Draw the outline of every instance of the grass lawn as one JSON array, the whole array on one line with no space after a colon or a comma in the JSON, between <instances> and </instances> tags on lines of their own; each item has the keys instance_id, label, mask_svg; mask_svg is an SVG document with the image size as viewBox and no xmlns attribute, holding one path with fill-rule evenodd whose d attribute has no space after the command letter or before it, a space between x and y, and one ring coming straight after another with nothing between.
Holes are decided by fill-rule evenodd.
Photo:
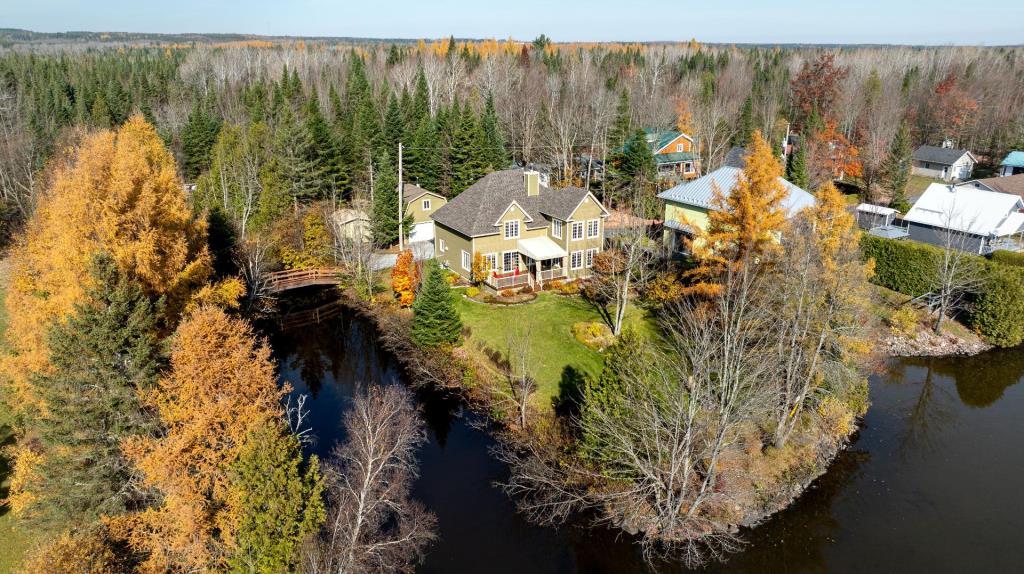
<instances>
[{"instance_id":1,"label":"grass lawn","mask_svg":"<svg viewBox=\"0 0 1024 574\"><path fill-rule=\"evenodd\" d=\"M906 197L912 202L923 193L928 186L933 183L945 183L943 180L924 176L911 175L907 186Z\"/></svg>"},{"instance_id":2,"label":"grass lawn","mask_svg":"<svg viewBox=\"0 0 1024 574\"><path fill-rule=\"evenodd\" d=\"M508 329L514 325L528 325L532 334L530 357L539 388L534 398L538 406L550 406L559 395L563 378L579 381L581 377L598 376L603 366L603 356L578 342L572 334L572 325L578 322L603 320L599 312L589 303L579 297L567 297L546 292L538 294L538 299L529 304L514 306L487 305L464 298L459 290L456 300L463 322L472 331L469 343L483 345L506 356ZM644 309L630 307L627 312L626 323L648 335L657 333L657 327Z\"/></svg>"}]
</instances>

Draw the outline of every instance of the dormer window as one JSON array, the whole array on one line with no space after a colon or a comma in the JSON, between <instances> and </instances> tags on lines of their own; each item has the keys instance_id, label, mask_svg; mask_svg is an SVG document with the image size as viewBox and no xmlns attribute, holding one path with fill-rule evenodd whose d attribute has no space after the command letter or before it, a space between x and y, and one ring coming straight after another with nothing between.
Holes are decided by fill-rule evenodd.
<instances>
[{"instance_id":1,"label":"dormer window","mask_svg":"<svg viewBox=\"0 0 1024 574\"><path fill-rule=\"evenodd\" d=\"M684 150L684 144L680 144L682 143L676 145L676 152L683 152Z\"/></svg>"},{"instance_id":2,"label":"dormer window","mask_svg":"<svg viewBox=\"0 0 1024 574\"><path fill-rule=\"evenodd\" d=\"M514 239L519 238L520 234L520 220L513 220L505 222L504 227L504 239Z\"/></svg>"},{"instance_id":3,"label":"dormer window","mask_svg":"<svg viewBox=\"0 0 1024 574\"><path fill-rule=\"evenodd\" d=\"M425 211L429 211L431 208L431 203L430 199L426 199L422 200L422 209Z\"/></svg>"}]
</instances>

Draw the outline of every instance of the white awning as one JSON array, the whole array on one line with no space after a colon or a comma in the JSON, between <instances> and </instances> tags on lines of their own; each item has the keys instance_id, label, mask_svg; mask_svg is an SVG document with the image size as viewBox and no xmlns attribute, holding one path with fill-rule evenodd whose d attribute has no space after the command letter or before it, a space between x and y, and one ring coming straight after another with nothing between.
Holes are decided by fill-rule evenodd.
<instances>
[{"instance_id":1,"label":"white awning","mask_svg":"<svg viewBox=\"0 0 1024 574\"><path fill-rule=\"evenodd\" d=\"M1024 213L1014 212L1009 215L996 229L993 233L996 237L1002 237L1015 234L1015 233L1019 232L1024 225Z\"/></svg>"},{"instance_id":2,"label":"white awning","mask_svg":"<svg viewBox=\"0 0 1024 574\"><path fill-rule=\"evenodd\" d=\"M536 237L534 238L522 239L518 241L518 251L534 260L543 260L566 257L567 252L548 237Z\"/></svg>"},{"instance_id":3,"label":"white awning","mask_svg":"<svg viewBox=\"0 0 1024 574\"><path fill-rule=\"evenodd\" d=\"M892 215L899 212L895 209L866 203L862 203L857 206L856 210L859 212L883 215Z\"/></svg>"}]
</instances>

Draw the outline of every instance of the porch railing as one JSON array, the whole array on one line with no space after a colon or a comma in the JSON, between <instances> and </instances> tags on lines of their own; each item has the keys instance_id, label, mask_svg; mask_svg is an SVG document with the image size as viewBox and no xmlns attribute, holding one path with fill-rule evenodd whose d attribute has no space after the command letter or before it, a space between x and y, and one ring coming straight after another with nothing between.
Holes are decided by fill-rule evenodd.
<instances>
[{"instance_id":1,"label":"porch railing","mask_svg":"<svg viewBox=\"0 0 1024 574\"><path fill-rule=\"evenodd\" d=\"M542 270L539 274L528 272L522 272L517 275L497 276L491 276L484 282L494 289L499 290L524 286L531 283L531 275L543 282L547 282L553 280L567 278L567 272L563 269Z\"/></svg>"}]
</instances>

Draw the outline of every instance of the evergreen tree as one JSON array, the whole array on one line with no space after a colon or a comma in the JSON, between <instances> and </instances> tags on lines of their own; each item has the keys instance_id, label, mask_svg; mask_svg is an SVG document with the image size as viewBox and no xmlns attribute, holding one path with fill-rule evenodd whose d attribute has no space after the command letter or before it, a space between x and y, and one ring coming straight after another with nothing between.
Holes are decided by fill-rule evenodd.
<instances>
[{"instance_id":1,"label":"evergreen tree","mask_svg":"<svg viewBox=\"0 0 1024 574\"><path fill-rule=\"evenodd\" d=\"M388 99L382 135L382 144L390 154L397 154L398 144L404 142L405 134L405 128L402 111L398 100L392 92Z\"/></svg>"},{"instance_id":2,"label":"evergreen tree","mask_svg":"<svg viewBox=\"0 0 1024 574\"><path fill-rule=\"evenodd\" d=\"M653 155L647 143L645 134L643 130L636 130L624 145L622 152L618 154L614 161L617 171L632 180L649 182L653 180L656 174L656 166Z\"/></svg>"},{"instance_id":3,"label":"evergreen tree","mask_svg":"<svg viewBox=\"0 0 1024 574\"><path fill-rule=\"evenodd\" d=\"M439 149L440 144L434 121L428 116L424 116L413 134L411 144L404 159L405 178L430 191L439 192L437 173L439 169Z\"/></svg>"},{"instance_id":4,"label":"evergreen tree","mask_svg":"<svg viewBox=\"0 0 1024 574\"><path fill-rule=\"evenodd\" d=\"M802 139L795 152L794 150L787 159L786 168L786 179L798 187L807 190L810 184L806 155L806 147Z\"/></svg>"},{"instance_id":5,"label":"evergreen tree","mask_svg":"<svg viewBox=\"0 0 1024 574\"><path fill-rule=\"evenodd\" d=\"M485 135L470 106L466 105L463 110L452 142L451 154L452 158L452 196L457 195L485 175L487 171L488 153L486 149Z\"/></svg>"},{"instance_id":6,"label":"evergreen tree","mask_svg":"<svg viewBox=\"0 0 1024 574\"><path fill-rule=\"evenodd\" d=\"M903 121L890 145L889 153L882 167L883 180L885 187L889 189L891 193L890 207L904 213L911 207L906 197L906 189L910 178L912 163L912 150L908 125Z\"/></svg>"},{"instance_id":7,"label":"evergreen tree","mask_svg":"<svg viewBox=\"0 0 1024 574\"><path fill-rule=\"evenodd\" d=\"M631 133L631 110L629 94L624 88L620 95L620 100L616 110L616 116L614 122L608 135L608 144L610 149L617 149L622 147Z\"/></svg>"},{"instance_id":8,"label":"evergreen tree","mask_svg":"<svg viewBox=\"0 0 1024 574\"><path fill-rule=\"evenodd\" d=\"M632 328L626 328L616 342L606 350L604 368L598 379L586 381L583 397L584 406L583 413L584 418L594 417L597 412L603 416L614 417L624 415L629 406L622 401L627 383L641 373L648 371L644 366L650 363L651 357L645 350L649 343ZM604 446L598 437L587 435L583 437L584 451L588 456L599 458Z\"/></svg>"},{"instance_id":9,"label":"evergreen tree","mask_svg":"<svg viewBox=\"0 0 1024 574\"><path fill-rule=\"evenodd\" d=\"M188 120L182 131L182 150L184 154L183 171L184 176L188 181L193 181L210 166L210 153L215 143L220 127L220 122L218 118L207 111L206 107L202 102L197 102L189 116Z\"/></svg>"},{"instance_id":10,"label":"evergreen tree","mask_svg":"<svg viewBox=\"0 0 1024 574\"><path fill-rule=\"evenodd\" d=\"M343 168L342 160L339 148L330 128L321 111L318 95L314 88L311 93L305 109L305 126L311 144L308 150L310 154L309 159L315 170L315 175L320 179L320 197L331 197L333 193L349 190L349 179Z\"/></svg>"},{"instance_id":11,"label":"evergreen tree","mask_svg":"<svg viewBox=\"0 0 1024 574\"><path fill-rule=\"evenodd\" d=\"M429 260L427 264L426 278L413 305L412 340L421 347L437 347L445 345L457 345L461 339L462 323L454 303L449 285L446 279L447 271L440 267L435 260Z\"/></svg>"},{"instance_id":12,"label":"evergreen tree","mask_svg":"<svg viewBox=\"0 0 1024 574\"><path fill-rule=\"evenodd\" d=\"M273 574L293 571L299 560L299 549L304 538L317 530L325 515L322 496L323 483L319 470L319 461L315 455L305 465L298 439L279 424L266 426L249 436L232 470L229 503L232 516L237 516L236 533L231 555L227 559L229 573L258 573Z\"/></svg>"},{"instance_id":13,"label":"evergreen tree","mask_svg":"<svg viewBox=\"0 0 1024 574\"><path fill-rule=\"evenodd\" d=\"M501 170L509 164L509 160L505 145L498 123L498 119L492 93L488 93L485 103L485 107L481 119L481 125L485 150L486 164L492 170Z\"/></svg>"},{"instance_id":14,"label":"evergreen tree","mask_svg":"<svg viewBox=\"0 0 1024 574\"><path fill-rule=\"evenodd\" d=\"M91 106L90 113L90 124L94 127L104 129L110 128L112 124L111 115L106 102L102 95L98 95Z\"/></svg>"},{"instance_id":15,"label":"evergreen tree","mask_svg":"<svg viewBox=\"0 0 1024 574\"><path fill-rule=\"evenodd\" d=\"M410 126L418 126L424 118L429 118L431 114L430 105L429 88L422 65L420 65L418 69L417 77L412 100L412 105L410 115Z\"/></svg>"},{"instance_id":16,"label":"evergreen tree","mask_svg":"<svg viewBox=\"0 0 1024 574\"><path fill-rule=\"evenodd\" d=\"M317 197L322 185L315 165L310 158L314 156L313 143L309 133L304 126L300 125L291 109L286 106L282 111L274 136L274 146L278 173L282 185L289 197L301 201L307 201Z\"/></svg>"},{"instance_id":17,"label":"evergreen tree","mask_svg":"<svg viewBox=\"0 0 1024 574\"><path fill-rule=\"evenodd\" d=\"M398 186L397 167L385 149L381 154L374 166L374 190L371 220L372 233L375 244L381 247L387 247L397 242L399 233L398 206L399 202L397 186ZM406 233L411 225L411 218L406 217Z\"/></svg>"},{"instance_id":18,"label":"evergreen tree","mask_svg":"<svg viewBox=\"0 0 1024 574\"><path fill-rule=\"evenodd\" d=\"M57 524L83 524L104 515L118 514L135 505L144 496L130 485L133 470L121 453L121 440L151 432L156 426L140 403L139 393L155 385L160 363L159 345L156 337L157 311L138 285L119 272L111 257L100 255L95 258L91 272L94 284L66 322L58 322L49 330L50 370L36 383L48 409L32 423L43 445L43 458L38 470L39 480L32 488L39 493L39 514L45 521Z\"/></svg>"},{"instance_id":19,"label":"evergreen tree","mask_svg":"<svg viewBox=\"0 0 1024 574\"><path fill-rule=\"evenodd\" d=\"M737 124L737 130L733 137L732 145L742 147L746 147L750 142L751 136L754 130L754 125L752 104L752 100L749 95L744 102Z\"/></svg>"}]
</instances>

